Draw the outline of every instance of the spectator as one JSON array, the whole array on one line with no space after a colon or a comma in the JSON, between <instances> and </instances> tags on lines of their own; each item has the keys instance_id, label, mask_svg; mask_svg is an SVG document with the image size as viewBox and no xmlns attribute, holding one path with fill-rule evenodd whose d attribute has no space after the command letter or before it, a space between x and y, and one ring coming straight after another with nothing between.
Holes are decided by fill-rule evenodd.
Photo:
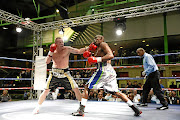
<instances>
[{"instance_id":1,"label":"spectator","mask_svg":"<svg viewBox=\"0 0 180 120\"><path fill-rule=\"evenodd\" d=\"M6 102L11 101L11 96L9 95L7 90L3 90L3 92L1 96L0 97L1 102Z\"/></svg>"},{"instance_id":2,"label":"spectator","mask_svg":"<svg viewBox=\"0 0 180 120\"><path fill-rule=\"evenodd\" d=\"M132 102L134 98L134 95L135 94L132 93L128 94L128 97Z\"/></svg>"},{"instance_id":3,"label":"spectator","mask_svg":"<svg viewBox=\"0 0 180 120\"><path fill-rule=\"evenodd\" d=\"M160 104L160 100L156 97L156 94L155 96L153 90L150 90L150 93L149 93L151 97L151 103L153 103Z\"/></svg>"},{"instance_id":4,"label":"spectator","mask_svg":"<svg viewBox=\"0 0 180 120\"><path fill-rule=\"evenodd\" d=\"M99 95L95 92L94 92L93 96L93 100L99 98L97 96Z\"/></svg>"},{"instance_id":5,"label":"spectator","mask_svg":"<svg viewBox=\"0 0 180 120\"><path fill-rule=\"evenodd\" d=\"M98 101L107 101L107 100L103 98L103 93L101 92L99 92L97 98L93 100Z\"/></svg>"},{"instance_id":6,"label":"spectator","mask_svg":"<svg viewBox=\"0 0 180 120\"><path fill-rule=\"evenodd\" d=\"M169 98L170 104L179 104L179 102L180 98L176 96L176 91L172 91L170 97Z\"/></svg>"},{"instance_id":7,"label":"spectator","mask_svg":"<svg viewBox=\"0 0 180 120\"><path fill-rule=\"evenodd\" d=\"M126 88L133 88L133 86L131 82L132 81L128 81Z\"/></svg>"},{"instance_id":8,"label":"spectator","mask_svg":"<svg viewBox=\"0 0 180 120\"><path fill-rule=\"evenodd\" d=\"M137 94L137 90L134 90L134 95L133 102L135 103L139 103L141 98L140 94Z\"/></svg>"},{"instance_id":9,"label":"spectator","mask_svg":"<svg viewBox=\"0 0 180 120\"><path fill-rule=\"evenodd\" d=\"M134 81L134 83L133 87L136 88L140 88L140 87L137 83L137 81Z\"/></svg>"},{"instance_id":10,"label":"spectator","mask_svg":"<svg viewBox=\"0 0 180 120\"><path fill-rule=\"evenodd\" d=\"M112 99L112 94L108 93L107 94L105 97L105 98L108 102L111 97Z\"/></svg>"},{"instance_id":11,"label":"spectator","mask_svg":"<svg viewBox=\"0 0 180 120\"><path fill-rule=\"evenodd\" d=\"M64 95L62 93L58 93L57 98L58 99L64 99Z\"/></svg>"},{"instance_id":12,"label":"spectator","mask_svg":"<svg viewBox=\"0 0 180 120\"><path fill-rule=\"evenodd\" d=\"M168 87L171 88L177 88L177 85L174 85L174 81L172 81L172 84Z\"/></svg>"},{"instance_id":13,"label":"spectator","mask_svg":"<svg viewBox=\"0 0 180 120\"><path fill-rule=\"evenodd\" d=\"M81 78L81 76L79 72L77 72L75 76L75 78Z\"/></svg>"},{"instance_id":14,"label":"spectator","mask_svg":"<svg viewBox=\"0 0 180 120\"><path fill-rule=\"evenodd\" d=\"M65 90L64 97L66 99L70 99L70 95L71 93L67 90Z\"/></svg>"},{"instance_id":15,"label":"spectator","mask_svg":"<svg viewBox=\"0 0 180 120\"><path fill-rule=\"evenodd\" d=\"M94 99L93 93L94 94L93 90L91 89L89 93L89 98L87 99L92 100Z\"/></svg>"},{"instance_id":16,"label":"spectator","mask_svg":"<svg viewBox=\"0 0 180 120\"><path fill-rule=\"evenodd\" d=\"M28 95L26 91L24 91L24 100L27 100L28 99Z\"/></svg>"}]
</instances>

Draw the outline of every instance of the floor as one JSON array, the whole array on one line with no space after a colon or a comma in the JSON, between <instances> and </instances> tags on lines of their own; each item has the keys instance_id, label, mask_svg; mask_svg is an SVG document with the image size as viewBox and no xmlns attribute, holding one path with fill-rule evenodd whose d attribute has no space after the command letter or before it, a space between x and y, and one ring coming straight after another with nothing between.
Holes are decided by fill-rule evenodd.
<instances>
[{"instance_id":1,"label":"floor","mask_svg":"<svg viewBox=\"0 0 180 120\"><path fill-rule=\"evenodd\" d=\"M19 101L0 103L0 120L53 120L180 120L180 105L170 105L168 110L156 110L156 107L159 107L160 105L153 104L149 104L148 107L143 107L139 108L141 109L143 113L138 117L133 116L133 112L128 106L128 105L123 102L110 102L106 101L102 102L94 101L88 101L85 111L85 116L83 117L72 116L71 113L75 111L76 111L79 106L78 102L75 100L46 100L43 104L40 110L40 114L34 115L31 113L37 104L37 100L26 100L24 101Z\"/></svg>"}]
</instances>

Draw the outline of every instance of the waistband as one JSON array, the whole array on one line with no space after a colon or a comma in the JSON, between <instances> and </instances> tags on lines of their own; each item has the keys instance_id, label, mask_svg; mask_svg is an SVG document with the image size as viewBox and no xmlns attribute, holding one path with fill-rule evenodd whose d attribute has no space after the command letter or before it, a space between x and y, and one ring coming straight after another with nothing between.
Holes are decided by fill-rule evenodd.
<instances>
[{"instance_id":1,"label":"waistband","mask_svg":"<svg viewBox=\"0 0 180 120\"><path fill-rule=\"evenodd\" d=\"M96 64L97 68L103 68L101 67L107 66L108 63L106 62L101 62Z\"/></svg>"},{"instance_id":2,"label":"waistband","mask_svg":"<svg viewBox=\"0 0 180 120\"><path fill-rule=\"evenodd\" d=\"M61 73L63 74L64 73L70 70L69 69L69 68L64 69L56 68L52 68L52 72Z\"/></svg>"}]
</instances>

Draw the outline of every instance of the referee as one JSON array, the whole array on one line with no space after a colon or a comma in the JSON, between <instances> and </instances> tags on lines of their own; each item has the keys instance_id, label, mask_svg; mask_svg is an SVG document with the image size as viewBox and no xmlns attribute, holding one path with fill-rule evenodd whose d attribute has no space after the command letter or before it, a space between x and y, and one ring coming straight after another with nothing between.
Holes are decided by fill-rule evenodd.
<instances>
[{"instance_id":1,"label":"referee","mask_svg":"<svg viewBox=\"0 0 180 120\"><path fill-rule=\"evenodd\" d=\"M158 70L158 68L153 57L150 54L146 53L144 49L142 48L138 48L136 52L137 52L138 55L143 57L143 63L144 71L142 73L143 77L144 75L146 79L146 81L143 87L142 103L138 105L143 106L147 106L147 101L148 95L152 87L154 93L160 101L160 102L162 105L162 106L157 108L157 109L162 110L168 109L168 103L165 101L164 96L161 90L161 88L159 82L160 74Z\"/></svg>"}]
</instances>

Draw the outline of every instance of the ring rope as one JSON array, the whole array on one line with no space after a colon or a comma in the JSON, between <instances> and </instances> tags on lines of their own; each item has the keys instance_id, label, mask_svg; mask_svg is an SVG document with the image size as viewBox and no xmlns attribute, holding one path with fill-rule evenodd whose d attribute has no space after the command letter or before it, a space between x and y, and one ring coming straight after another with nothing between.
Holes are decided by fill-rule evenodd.
<instances>
[{"instance_id":1,"label":"ring rope","mask_svg":"<svg viewBox=\"0 0 180 120\"><path fill-rule=\"evenodd\" d=\"M20 90L29 89L33 89L33 87L21 87L19 88L0 88L0 90ZM143 88L117 88L120 90L143 90ZM172 91L173 90L180 91L180 88L175 88L177 89L171 88L162 88L162 90ZM66 89L63 87L58 87L58 89ZM85 89L83 88L78 88L81 89ZM104 89L102 88L101 88L99 89Z\"/></svg>"},{"instance_id":2,"label":"ring rope","mask_svg":"<svg viewBox=\"0 0 180 120\"><path fill-rule=\"evenodd\" d=\"M132 66L113 66L114 70L115 69L121 68L119 69L126 68L139 68L144 66L142 65L136 65ZM4 66L0 66L0 68L8 69L12 69L27 70L34 70L31 68L26 68L14 67ZM95 67L92 67L88 68L69 68L69 70L87 70L98 69ZM177 64L157 64L157 66L180 66L180 63L175 63ZM52 69L47 69L47 71L51 70Z\"/></svg>"},{"instance_id":3,"label":"ring rope","mask_svg":"<svg viewBox=\"0 0 180 120\"><path fill-rule=\"evenodd\" d=\"M22 61L35 62L32 60L22 59L12 58L4 57L0 57L0 59L11 60ZM169 53L161 54L151 55L154 57L165 56L176 55L180 54L180 52L176 52L178 53ZM139 56L130 56L128 57L115 57L111 60L127 59L134 58L142 58ZM69 62L76 62L83 61L87 61L87 59L82 59L80 60L69 60Z\"/></svg>"},{"instance_id":4,"label":"ring rope","mask_svg":"<svg viewBox=\"0 0 180 120\"><path fill-rule=\"evenodd\" d=\"M119 78L115 78L118 80L140 80L144 79L144 77L136 78L126 77L123 77ZM0 78L0 80L32 80L34 79L28 78ZM160 79L180 79L180 77L160 77ZM73 78L76 80L88 80L91 78Z\"/></svg>"}]
</instances>

